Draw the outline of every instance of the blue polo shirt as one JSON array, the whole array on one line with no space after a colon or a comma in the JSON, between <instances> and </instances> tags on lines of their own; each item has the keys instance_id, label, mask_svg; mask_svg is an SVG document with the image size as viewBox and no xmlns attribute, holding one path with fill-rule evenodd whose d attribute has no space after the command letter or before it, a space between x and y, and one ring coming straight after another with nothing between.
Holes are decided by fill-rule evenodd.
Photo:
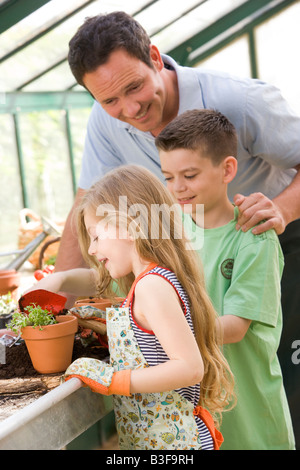
<instances>
[{"instance_id":1,"label":"blue polo shirt","mask_svg":"<svg viewBox=\"0 0 300 470\"><path fill-rule=\"evenodd\" d=\"M172 58L162 55L165 64L174 68L177 75L179 91L179 114L191 109L215 109L226 115L236 128L238 135L238 174L229 186L229 195L231 199L238 191L246 195L259 191L272 199L289 185L295 174L294 167L300 163L300 119L282 97L278 89L259 80L247 78L238 78L222 72L178 66ZM149 133L143 132L128 124L111 117L104 111L99 103L95 102L92 109L88 124L79 183L80 188L87 189L98 179L108 171L120 165L135 164L145 166L163 181L158 152L155 146L155 138Z\"/></svg>"}]
</instances>

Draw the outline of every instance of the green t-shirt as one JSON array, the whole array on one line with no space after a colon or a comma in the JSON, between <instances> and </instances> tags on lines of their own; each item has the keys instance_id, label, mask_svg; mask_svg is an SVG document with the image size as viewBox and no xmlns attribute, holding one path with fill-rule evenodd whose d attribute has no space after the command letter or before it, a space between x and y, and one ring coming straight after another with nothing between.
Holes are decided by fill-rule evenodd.
<instances>
[{"instance_id":1,"label":"green t-shirt","mask_svg":"<svg viewBox=\"0 0 300 470\"><path fill-rule=\"evenodd\" d=\"M197 250L201 257L204 271L207 291L218 314L223 315L229 314L253 320L243 340L237 343L224 345L224 352L235 378L235 389L237 397L237 406L232 410L224 413L221 429L224 439L221 450L295 449L295 445L290 414L284 389L281 371L276 352L279 344L282 327L282 319L280 295L280 282L284 261L277 234L272 230L259 235L253 235L251 231L244 233L235 229L238 210L235 207L235 218L226 225L213 229L202 229L191 222L190 215L184 215L187 236L192 240L204 236L203 248Z\"/></svg>"}]
</instances>

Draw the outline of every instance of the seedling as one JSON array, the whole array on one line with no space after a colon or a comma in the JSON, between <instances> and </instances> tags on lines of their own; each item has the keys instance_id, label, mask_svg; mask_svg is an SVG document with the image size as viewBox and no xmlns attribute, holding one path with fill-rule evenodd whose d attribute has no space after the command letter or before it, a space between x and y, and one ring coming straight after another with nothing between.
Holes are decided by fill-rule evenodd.
<instances>
[{"instance_id":1,"label":"seedling","mask_svg":"<svg viewBox=\"0 0 300 470\"><path fill-rule=\"evenodd\" d=\"M53 315L48 310L42 309L39 305L33 304L26 307L23 312L19 311L14 312L12 316L11 322L8 328L20 336L22 328L29 326L31 326L34 328L38 327L41 331L43 326L51 325L58 323Z\"/></svg>"}]
</instances>

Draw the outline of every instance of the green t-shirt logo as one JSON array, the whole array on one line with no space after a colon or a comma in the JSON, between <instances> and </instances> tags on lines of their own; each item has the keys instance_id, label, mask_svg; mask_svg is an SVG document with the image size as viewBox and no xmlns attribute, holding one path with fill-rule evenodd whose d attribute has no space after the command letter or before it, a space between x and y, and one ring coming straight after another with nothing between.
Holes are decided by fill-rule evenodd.
<instances>
[{"instance_id":1,"label":"green t-shirt logo","mask_svg":"<svg viewBox=\"0 0 300 470\"><path fill-rule=\"evenodd\" d=\"M231 279L234 261L233 259L227 259L221 263L221 272L223 276L227 279Z\"/></svg>"}]
</instances>

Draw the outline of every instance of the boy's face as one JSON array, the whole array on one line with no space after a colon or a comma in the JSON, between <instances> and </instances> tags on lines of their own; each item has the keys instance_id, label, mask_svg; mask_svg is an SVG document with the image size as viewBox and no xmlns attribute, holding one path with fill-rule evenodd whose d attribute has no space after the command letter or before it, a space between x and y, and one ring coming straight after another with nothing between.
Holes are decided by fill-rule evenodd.
<instances>
[{"instance_id":1,"label":"boy's face","mask_svg":"<svg viewBox=\"0 0 300 470\"><path fill-rule=\"evenodd\" d=\"M204 204L204 213L214 209L226 196L226 184L224 184L224 170L223 163L215 166L209 158L201 157L200 151L189 150L185 149L177 149L169 151L159 151L161 163L161 168L166 180L168 189L185 212L190 212L192 207L192 215L196 213L196 204Z\"/></svg>"}]
</instances>

